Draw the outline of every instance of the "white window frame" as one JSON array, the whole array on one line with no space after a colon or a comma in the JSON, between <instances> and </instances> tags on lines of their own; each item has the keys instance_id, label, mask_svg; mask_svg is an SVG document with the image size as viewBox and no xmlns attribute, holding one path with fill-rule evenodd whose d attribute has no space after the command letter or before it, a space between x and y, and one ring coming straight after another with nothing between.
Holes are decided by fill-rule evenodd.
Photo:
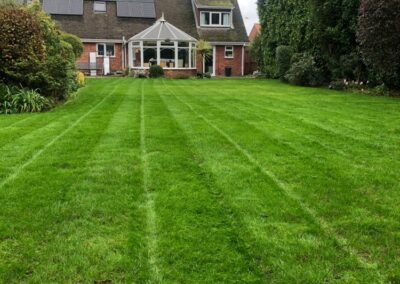
<instances>
[{"instance_id":1,"label":"white window frame","mask_svg":"<svg viewBox=\"0 0 400 284\"><path fill-rule=\"evenodd\" d=\"M234 57L234 46L225 46L224 58L225 57L227 59L233 59ZM229 52L227 51L232 52L232 55L231 56L227 56L227 52Z\"/></svg>"},{"instance_id":2,"label":"white window frame","mask_svg":"<svg viewBox=\"0 0 400 284\"><path fill-rule=\"evenodd\" d=\"M113 52L114 54L107 57L114 58L116 57L115 52L116 54L115 50L116 52L115 48L115 44L113 43L97 43L96 46L96 56L99 57L103 57L107 56L106 51L107 53L107 47L108 45L112 45L113 47L114 52ZM98 50L100 49L98 48L100 45L102 45L104 49L104 55L99 55Z\"/></svg>"},{"instance_id":3,"label":"white window frame","mask_svg":"<svg viewBox=\"0 0 400 284\"><path fill-rule=\"evenodd\" d=\"M105 1L94 1L93 4L93 9L94 13L106 13L107 11L107 5ZM104 5L104 10L96 9L96 5ZM99 8L98 6L97 8Z\"/></svg>"},{"instance_id":4,"label":"white window frame","mask_svg":"<svg viewBox=\"0 0 400 284\"><path fill-rule=\"evenodd\" d=\"M200 14L200 26L205 27L231 27L232 19L232 12L222 11L223 12L207 11L201 11ZM212 17L214 14L218 14L219 16L219 24L212 24ZM229 23L228 25L224 25L223 22L223 14L229 14ZM209 14L210 23L209 24L205 24L203 21L203 14Z\"/></svg>"}]
</instances>

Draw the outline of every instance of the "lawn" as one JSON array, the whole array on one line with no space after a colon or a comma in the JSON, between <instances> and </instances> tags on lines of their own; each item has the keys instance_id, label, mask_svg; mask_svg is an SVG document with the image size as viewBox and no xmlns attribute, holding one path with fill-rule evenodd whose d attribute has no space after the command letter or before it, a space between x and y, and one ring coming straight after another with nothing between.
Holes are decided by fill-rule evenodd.
<instances>
[{"instance_id":1,"label":"lawn","mask_svg":"<svg viewBox=\"0 0 400 284\"><path fill-rule=\"evenodd\" d=\"M0 283L233 283L400 283L400 101L396 99L364 96L319 89L293 87L274 81L239 80L174 80L96 79L80 90L76 98L48 113L0 116Z\"/></svg>"}]
</instances>

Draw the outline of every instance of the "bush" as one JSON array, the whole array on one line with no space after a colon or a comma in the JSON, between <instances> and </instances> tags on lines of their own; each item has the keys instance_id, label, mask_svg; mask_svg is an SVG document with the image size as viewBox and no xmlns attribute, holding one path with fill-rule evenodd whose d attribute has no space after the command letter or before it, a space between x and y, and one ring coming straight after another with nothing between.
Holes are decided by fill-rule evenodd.
<instances>
[{"instance_id":1,"label":"bush","mask_svg":"<svg viewBox=\"0 0 400 284\"><path fill-rule=\"evenodd\" d=\"M152 78L159 78L164 76L164 71L162 67L158 65L154 65L150 67L149 72L149 77Z\"/></svg>"},{"instance_id":2,"label":"bush","mask_svg":"<svg viewBox=\"0 0 400 284\"><path fill-rule=\"evenodd\" d=\"M76 78L78 86L81 87L85 86L85 75L81 72L77 72L77 76Z\"/></svg>"},{"instance_id":3,"label":"bush","mask_svg":"<svg viewBox=\"0 0 400 284\"><path fill-rule=\"evenodd\" d=\"M286 74L289 70L291 66L291 59L293 54L292 49L288 46L278 46L276 50L276 56L277 74L276 74L278 78L283 79L284 79Z\"/></svg>"},{"instance_id":4,"label":"bush","mask_svg":"<svg viewBox=\"0 0 400 284\"><path fill-rule=\"evenodd\" d=\"M370 91L370 94L376 96L388 96L390 95L389 90L386 86L387 85L384 84L377 86Z\"/></svg>"},{"instance_id":5,"label":"bush","mask_svg":"<svg viewBox=\"0 0 400 284\"><path fill-rule=\"evenodd\" d=\"M317 65L315 60L313 56L306 54L295 54L292 58L292 65L284 78L291 84L302 86L319 86L323 84L323 73L321 69Z\"/></svg>"},{"instance_id":6,"label":"bush","mask_svg":"<svg viewBox=\"0 0 400 284\"><path fill-rule=\"evenodd\" d=\"M40 112L45 110L51 107L51 103L50 100L40 95L36 90L32 90L20 89L12 98L12 104L16 111L21 113L26 112Z\"/></svg>"},{"instance_id":7,"label":"bush","mask_svg":"<svg viewBox=\"0 0 400 284\"><path fill-rule=\"evenodd\" d=\"M369 69L376 74L379 81L384 83L388 86L394 88L400 88L400 38L399 34L400 28L400 19L399 15L400 7L400 0L361 0L358 22L357 39L360 46L361 53Z\"/></svg>"},{"instance_id":8,"label":"bush","mask_svg":"<svg viewBox=\"0 0 400 284\"><path fill-rule=\"evenodd\" d=\"M338 90L338 91L345 90L347 88L346 83L344 80L338 80L331 82L329 86L329 89Z\"/></svg>"},{"instance_id":9,"label":"bush","mask_svg":"<svg viewBox=\"0 0 400 284\"><path fill-rule=\"evenodd\" d=\"M211 77L211 73L205 73L203 74L204 78L211 79L212 75Z\"/></svg>"},{"instance_id":10,"label":"bush","mask_svg":"<svg viewBox=\"0 0 400 284\"><path fill-rule=\"evenodd\" d=\"M62 33L61 36L63 41L64 41L70 44L72 48L75 58L76 59L80 58L84 50L83 44L81 40L77 36L70 34L66 33Z\"/></svg>"},{"instance_id":11,"label":"bush","mask_svg":"<svg viewBox=\"0 0 400 284\"><path fill-rule=\"evenodd\" d=\"M47 98L40 95L37 91L24 89L13 86L8 86L0 83L0 114L7 114L29 112L40 112L49 109L53 104L51 100Z\"/></svg>"},{"instance_id":12,"label":"bush","mask_svg":"<svg viewBox=\"0 0 400 284\"><path fill-rule=\"evenodd\" d=\"M0 76L5 83L9 85L20 85L24 88L37 90L44 96L59 99L63 99L67 98L68 94L74 92L77 88L75 58L74 51L70 43L65 42L57 25L48 15L43 12L38 1L28 7L10 6L0 9Z\"/></svg>"}]
</instances>

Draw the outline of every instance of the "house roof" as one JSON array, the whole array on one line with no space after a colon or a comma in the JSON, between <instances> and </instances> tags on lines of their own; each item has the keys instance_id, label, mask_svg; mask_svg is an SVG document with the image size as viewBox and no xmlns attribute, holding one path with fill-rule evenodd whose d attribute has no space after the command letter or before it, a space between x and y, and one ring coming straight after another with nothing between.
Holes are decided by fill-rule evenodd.
<instances>
[{"instance_id":1,"label":"house roof","mask_svg":"<svg viewBox=\"0 0 400 284\"><path fill-rule=\"evenodd\" d=\"M259 23L255 23L251 31L249 36L249 40L250 42L254 42L254 41L261 32L261 25Z\"/></svg>"},{"instance_id":2,"label":"house roof","mask_svg":"<svg viewBox=\"0 0 400 284\"><path fill-rule=\"evenodd\" d=\"M145 40L149 41L162 40L172 40L192 42L196 41L196 39L174 26L169 23L165 20L164 15L154 24L154 25L150 27L138 34L129 39L131 41L141 41Z\"/></svg>"},{"instance_id":3,"label":"house roof","mask_svg":"<svg viewBox=\"0 0 400 284\"><path fill-rule=\"evenodd\" d=\"M107 0L107 13L94 13L93 8L93 4L94 0L83 0L83 15L52 15L64 31L70 33L74 34L83 39L100 40L120 40L124 37L128 39L152 26L156 20L164 14L169 23L190 36L198 39L202 39L213 42L247 42L248 40L242 17L239 8L233 9L233 23L234 29L218 29L214 28L206 29L196 27L196 22L193 10L192 0L154 0L155 8L155 18L125 17L117 17L117 0ZM237 0L228 0L238 7ZM137 0L120 0L123 1L139 1ZM210 2L215 0L206 0Z\"/></svg>"}]
</instances>

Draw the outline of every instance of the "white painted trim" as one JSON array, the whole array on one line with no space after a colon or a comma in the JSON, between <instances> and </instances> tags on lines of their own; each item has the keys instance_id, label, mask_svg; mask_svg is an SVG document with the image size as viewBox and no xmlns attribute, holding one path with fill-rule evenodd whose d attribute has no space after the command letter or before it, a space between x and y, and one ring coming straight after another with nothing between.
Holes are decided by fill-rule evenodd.
<instances>
[{"instance_id":1,"label":"white painted trim","mask_svg":"<svg viewBox=\"0 0 400 284\"><path fill-rule=\"evenodd\" d=\"M119 39L87 39L83 38L81 39L82 43L112 43L119 44L123 43L123 41Z\"/></svg>"},{"instance_id":2,"label":"white painted trim","mask_svg":"<svg viewBox=\"0 0 400 284\"><path fill-rule=\"evenodd\" d=\"M241 76L244 76L244 71L245 57L244 59L245 53L245 45L243 45L242 50L242 69Z\"/></svg>"},{"instance_id":3,"label":"white painted trim","mask_svg":"<svg viewBox=\"0 0 400 284\"><path fill-rule=\"evenodd\" d=\"M216 76L216 57L217 59L216 54L216 46L213 46L213 72L212 76Z\"/></svg>"},{"instance_id":4,"label":"white painted trim","mask_svg":"<svg viewBox=\"0 0 400 284\"><path fill-rule=\"evenodd\" d=\"M229 11L200 11L200 26L202 27L221 28L232 28L232 9L231 11L227 12ZM209 25L204 25L206 24L202 23L202 14L206 14L204 13L209 13L209 17L210 23ZM214 14L218 14L219 16L219 20L220 24L212 24L212 15ZM229 14L229 21L230 21L229 25L224 25L222 24L223 20L223 14Z\"/></svg>"},{"instance_id":5,"label":"white painted trim","mask_svg":"<svg viewBox=\"0 0 400 284\"><path fill-rule=\"evenodd\" d=\"M246 44L246 42L210 42L211 45L228 45L232 46L237 45L244 46L242 45Z\"/></svg>"},{"instance_id":6,"label":"white painted trim","mask_svg":"<svg viewBox=\"0 0 400 284\"><path fill-rule=\"evenodd\" d=\"M227 59L234 59L235 57L234 53L235 51L235 47L232 45L228 45L224 46L224 58ZM227 56L226 57L227 48L230 47L232 48L232 55L231 57Z\"/></svg>"}]
</instances>

